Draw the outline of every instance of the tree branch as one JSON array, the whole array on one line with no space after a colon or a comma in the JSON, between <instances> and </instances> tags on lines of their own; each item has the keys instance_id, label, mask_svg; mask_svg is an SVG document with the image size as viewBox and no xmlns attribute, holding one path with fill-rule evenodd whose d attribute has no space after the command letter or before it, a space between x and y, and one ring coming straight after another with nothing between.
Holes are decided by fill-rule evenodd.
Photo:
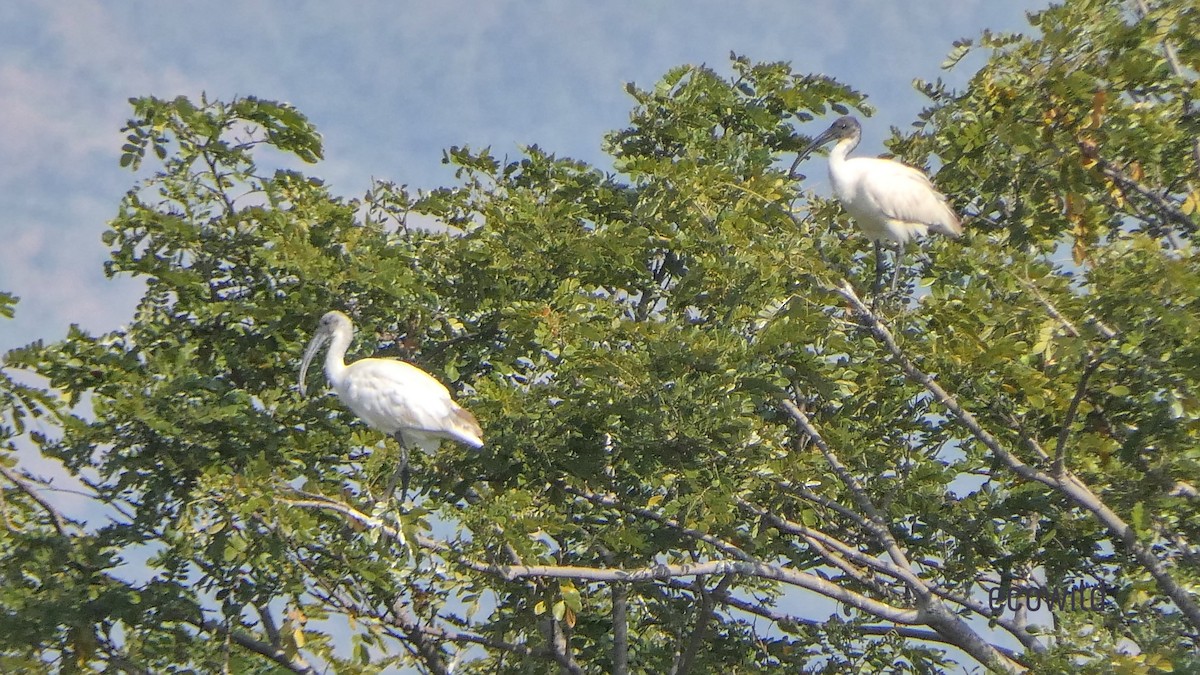
<instances>
[{"instance_id":1,"label":"tree branch","mask_svg":"<svg viewBox=\"0 0 1200 675\"><path fill-rule=\"evenodd\" d=\"M752 602L728 592L720 594L710 591L713 598L727 606L750 615L757 616L781 624L785 632L795 632L790 626L822 627L827 621L800 617L779 612L760 602ZM877 636L897 635L909 639L931 642L957 647L957 644L935 631L901 625L891 626L869 625L855 626L856 631L864 635ZM675 589L694 592L694 585L677 580L670 580L665 583ZM995 648L1015 663L1025 666L1018 654L1004 648Z\"/></svg>"},{"instance_id":2,"label":"tree branch","mask_svg":"<svg viewBox=\"0 0 1200 675\"><path fill-rule=\"evenodd\" d=\"M812 424L808 417L795 403L788 399L784 399L781 404L822 453L839 478L847 486L860 509L867 515L868 521L864 523L868 530L886 550L907 583L913 586L924 588L924 584L911 572L912 565L891 532L889 526L871 500L866 490L862 485L839 460L837 456ZM921 592L918 588L914 588L914 592Z\"/></svg>"},{"instance_id":3,"label":"tree branch","mask_svg":"<svg viewBox=\"0 0 1200 675\"><path fill-rule=\"evenodd\" d=\"M50 503L41 496L33 486L16 472L0 464L0 475L14 484L20 491L24 493L45 511L50 517L51 523L59 535L64 538L69 538L66 528L66 520Z\"/></svg>"},{"instance_id":4,"label":"tree branch","mask_svg":"<svg viewBox=\"0 0 1200 675\"><path fill-rule=\"evenodd\" d=\"M187 618L183 621L204 631L216 634L227 639L245 649L265 657L292 672L304 675L317 675L317 671L302 657L298 653L293 657L289 657L286 652L282 649L256 639L241 632L232 630L214 620Z\"/></svg>"},{"instance_id":5,"label":"tree branch","mask_svg":"<svg viewBox=\"0 0 1200 675\"><path fill-rule=\"evenodd\" d=\"M392 607L393 623L402 630L407 638L405 642L411 645L416 654L430 671L436 675L452 675L446 664L439 646L430 639L430 635L424 630L416 617L411 615L398 600Z\"/></svg>"},{"instance_id":6,"label":"tree branch","mask_svg":"<svg viewBox=\"0 0 1200 675\"><path fill-rule=\"evenodd\" d=\"M1179 585L1149 547L1140 542L1134 529L1107 506L1081 481L1070 472L1065 470L1062 480L1057 479L1023 463L999 443L997 439L981 427L976 419L926 373L917 368L899 347L888 329L881 321L857 296L848 282L843 281L842 286L831 290L845 298L865 321L872 332L886 347L907 377L923 386L962 424L999 459L1021 477L1040 482L1061 492L1078 505L1088 511L1116 537L1121 541L1127 551L1149 572L1165 595L1172 599L1195 629L1200 629L1200 607L1187 590Z\"/></svg>"},{"instance_id":7,"label":"tree branch","mask_svg":"<svg viewBox=\"0 0 1200 675\"><path fill-rule=\"evenodd\" d=\"M627 610L628 604L628 587L624 584L610 584L612 596L613 648L613 659L612 675L629 675L629 654Z\"/></svg>"},{"instance_id":8,"label":"tree branch","mask_svg":"<svg viewBox=\"0 0 1200 675\"><path fill-rule=\"evenodd\" d=\"M582 675L583 671L571 655L567 636L561 626L561 622L556 619L548 612L540 623L547 643L549 646L548 651L559 665L562 672L572 675Z\"/></svg>"},{"instance_id":9,"label":"tree branch","mask_svg":"<svg viewBox=\"0 0 1200 675\"><path fill-rule=\"evenodd\" d=\"M1078 411L1079 406L1086 393L1087 384L1101 363L1101 358L1089 352L1084 358L1085 365L1073 397L1069 405L1060 429L1055 448L1055 457L1053 467L1053 473L1056 479L1062 480L1065 472L1066 445L1070 435L1070 428Z\"/></svg>"},{"instance_id":10,"label":"tree branch","mask_svg":"<svg viewBox=\"0 0 1200 675\"><path fill-rule=\"evenodd\" d=\"M1058 487L1058 482L1051 476L1024 463L1007 449L993 436L983 428L972 414L966 410L930 376L918 369L899 347L891 333L881 321L859 298L848 281L843 281L841 286L830 289L848 301L854 308L857 314L865 320L870 331L882 342L907 377L926 388L934 397L936 401L949 410L954 417L970 431L972 435L1019 476L1027 480L1040 482L1052 487Z\"/></svg>"},{"instance_id":11,"label":"tree branch","mask_svg":"<svg viewBox=\"0 0 1200 675\"><path fill-rule=\"evenodd\" d=\"M718 538L690 527L650 509L627 505L614 496L598 494L585 489L576 487L560 482L558 487L569 493L582 498L593 504L614 508L639 517L652 520L702 542L707 543L723 553L738 560L751 561L756 559L737 546Z\"/></svg>"},{"instance_id":12,"label":"tree branch","mask_svg":"<svg viewBox=\"0 0 1200 675\"><path fill-rule=\"evenodd\" d=\"M713 597L705 588L702 580L698 579L693 584L694 590L700 597L700 602L695 623L686 645L678 654L668 675L689 675L694 665L700 646L704 639L709 625L715 613L715 603ZM713 592L719 594L724 594L735 579L735 575L726 575L719 583Z\"/></svg>"},{"instance_id":13,"label":"tree branch","mask_svg":"<svg viewBox=\"0 0 1200 675\"><path fill-rule=\"evenodd\" d=\"M1165 58L1172 72L1177 78L1186 79L1184 69L1172 44L1164 38L1162 45ZM1145 19L1149 15L1150 9L1146 0L1134 0L1141 18ZM1195 137L1193 141L1192 149L1194 160L1200 172L1200 137ZM1185 114L1190 114L1193 102L1190 95L1186 91L1181 95Z\"/></svg>"},{"instance_id":14,"label":"tree branch","mask_svg":"<svg viewBox=\"0 0 1200 675\"><path fill-rule=\"evenodd\" d=\"M1149 202L1165 219L1178 225L1184 232L1193 233L1197 231L1197 225L1183 211L1170 201L1125 173L1111 162L1099 156L1095 149L1083 142L1079 142L1082 153L1087 157L1095 161L1103 174L1116 184L1124 193L1133 192L1139 195Z\"/></svg>"}]
</instances>

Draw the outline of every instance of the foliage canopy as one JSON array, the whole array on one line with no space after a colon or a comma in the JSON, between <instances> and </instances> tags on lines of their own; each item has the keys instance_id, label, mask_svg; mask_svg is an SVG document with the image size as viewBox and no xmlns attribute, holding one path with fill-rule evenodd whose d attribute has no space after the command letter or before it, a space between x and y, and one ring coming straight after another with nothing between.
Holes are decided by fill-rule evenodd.
<instances>
[{"instance_id":1,"label":"foliage canopy","mask_svg":"<svg viewBox=\"0 0 1200 675\"><path fill-rule=\"evenodd\" d=\"M1198 667L1200 522L1200 261L1194 248L1200 208L1199 11L1192 3L1077 0L1030 17L1041 36L992 35L956 47L949 65L976 47L990 57L963 92L918 82L932 102L916 132L894 136L892 150L913 164L939 157L938 183L968 218L964 242L931 240L901 268L897 293L868 298L874 254L836 204L810 193L786 168L815 117L867 108L862 95L835 81L733 56L730 76L695 65L675 68L651 89L628 88L635 104L628 127L606 138L611 173L530 146L515 160L464 147L445 152L457 184L425 192L381 181L361 199L340 198L313 176L268 165L286 152L308 163L322 158L320 135L298 110L269 100L134 99L122 165L162 162L127 194L110 226L108 272L145 279L147 292L127 328L97 337L81 331L10 352L3 363L48 377L49 392L17 383L0 369L0 666L7 670L53 662L61 670L367 673L410 662L429 672L777 672L893 669L918 673L973 662L990 668L1143 672ZM405 505L379 498L398 459L395 444L357 422L333 397L300 398L294 385L297 361L318 317L331 307L347 311L360 327L355 352L404 358L439 376L482 421L488 444L479 454L447 444L435 458L414 457L422 498ZM12 468L23 436L86 483L100 516L85 525L62 518L36 479ZM994 608L988 595L1061 590L1079 582L1109 589L1098 612ZM27 434L29 416L45 416L60 434ZM16 299L0 294L0 318L10 316Z\"/></svg>"}]
</instances>

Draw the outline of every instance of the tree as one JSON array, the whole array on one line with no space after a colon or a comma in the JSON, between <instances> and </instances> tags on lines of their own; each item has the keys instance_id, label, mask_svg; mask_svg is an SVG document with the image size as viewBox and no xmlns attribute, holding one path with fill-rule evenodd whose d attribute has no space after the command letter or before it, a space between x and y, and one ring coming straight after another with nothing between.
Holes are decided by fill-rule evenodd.
<instances>
[{"instance_id":1,"label":"tree","mask_svg":"<svg viewBox=\"0 0 1200 675\"><path fill-rule=\"evenodd\" d=\"M990 59L963 93L925 83L932 104L916 133L895 136L892 149L909 161L941 158L937 182L969 215L965 242L933 240L900 273L898 293L869 299L874 256L836 204L807 193L786 167L805 139L797 127L831 111L870 113L861 95L837 82L734 56L731 77L693 65L673 69L652 90L628 89L635 102L629 127L607 137L615 174L530 147L514 160L463 147L446 151L459 183L427 192L379 182L361 199L344 199L300 171L261 168L263 145L313 163L322 156L319 134L301 113L279 102L135 99L122 162L137 170L151 150L163 166L128 193L105 238L114 249L108 272L143 277L147 293L127 329L96 337L75 329L63 341L11 351L5 362L45 375L62 402L38 394L36 405L59 416L61 436L32 439L89 485L110 523L66 523L28 477L6 468L5 513L20 518L4 532L3 595L2 657L113 671L368 672L408 663L428 672L767 672L881 670L924 672L963 662L992 668L1147 672L1198 667L1196 481L1200 480L1197 225L1196 9L1182 3L1072 2L1032 17L1042 37L983 35ZM399 451L330 398L301 399L294 384L299 356L321 313L344 309L360 326L356 353L403 357L440 376L482 421L488 445L479 453L447 444L435 458L415 457L415 504L381 499ZM1095 611L1036 611L988 601L1080 585L1108 588ZM85 419L64 411L86 396L95 414ZM8 420L35 408L4 398ZM121 566L131 555L149 556L142 571Z\"/></svg>"}]
</instances>

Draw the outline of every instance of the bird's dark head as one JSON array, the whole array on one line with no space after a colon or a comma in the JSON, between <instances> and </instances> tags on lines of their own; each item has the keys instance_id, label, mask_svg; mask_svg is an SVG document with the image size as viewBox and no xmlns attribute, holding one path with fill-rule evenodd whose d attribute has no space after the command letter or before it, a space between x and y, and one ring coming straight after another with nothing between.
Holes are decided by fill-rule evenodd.
<instances>
[{"instance_id":1,"label":"bird's dark head","mask_svg":"<svg viewBox=\"0 0 1200 675\"><path fill-rule=\"evenodd\" d=\"M854 116L846 115L839 118L832 123L830 127L814 140L813 147L817 147L834 140L840 140L849 138L854 139L861 137L861 126L858 120Z\"/></svg>"},{"instance_id":2,"label":"bird's dark head","mask_svg":"<svg viewBox=\"0 0 1200 675\"><path fill-rule=\"evenodd\" d=\"M800 153L792 167L792 173L798 164L806 158L816 149L832 141L841 141L845 139L849 140L851 149L858 144L861 134L861 126L856 118L850 115L845 115L834 121L832 125L813 140L811 144Z\"/></svg>"}]
</instances>

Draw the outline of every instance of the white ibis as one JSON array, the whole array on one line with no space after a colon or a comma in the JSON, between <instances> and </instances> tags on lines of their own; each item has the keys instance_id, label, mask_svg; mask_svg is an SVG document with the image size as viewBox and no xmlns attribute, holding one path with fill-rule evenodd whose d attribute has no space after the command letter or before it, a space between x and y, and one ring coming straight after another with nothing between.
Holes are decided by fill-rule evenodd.
<instances>
[{"instance_id":1,"label":"white ibis","mask_svg":"<svg viewBox=\"0 0 1200 675\"><path fill-rule=\"evenodd\" d=\"M430 454L436 452L442 439L454 440L474 448L483 447L482 431L473 415L453 401L447 388L426 372L406 362L385 358L365 358L346 366L344 358L353 336L353 324L345 314L331 310L321 318L318 329L305 351L299 374L300 395L306 395L306 375L310 364L319 349L327 342L331 343L325 358L324 369L328 381L340 399L369 426L394 437L401 445L401 463L398 475L402 482L402 499L406 498L409 478L408 449L413 444ZM388 488L389 496L396 485L394 478Z\"/></svg>"},{"instance_id":2,"label":"white ibis","mask_svg":"<svg viewBox=\"0 0 1200 675\"><path fill-rule=\"evenodd\" d=\"M833 140L837 141L829 156L829 173L833 189L839 201L863 231L876 245L877 274L881 271L879 255L880 243L884 240L894 242L900 247L910 240L931 231L954 238L963 234L960 220L947 203L946 197L935 188L925 174L914 168L890 159L860 157L848 158L848 154L860 143L861 126L855 117L847 115L839 118L800 155L798 161L817 148Z\"/></svg>"}]
</instances>

